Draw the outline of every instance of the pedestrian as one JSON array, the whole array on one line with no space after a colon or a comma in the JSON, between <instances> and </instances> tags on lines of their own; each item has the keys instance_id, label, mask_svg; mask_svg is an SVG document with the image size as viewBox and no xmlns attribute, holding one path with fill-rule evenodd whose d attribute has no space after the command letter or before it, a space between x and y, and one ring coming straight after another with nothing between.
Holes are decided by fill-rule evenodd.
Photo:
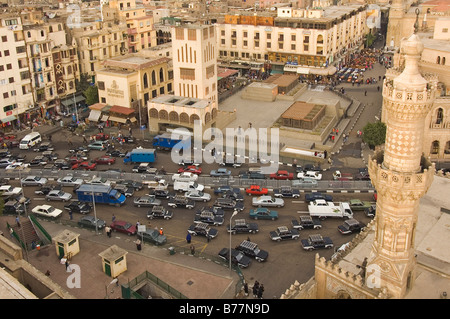
<instances>
[{"instance_id":1,"label":"pedestrian","mask_svg":"<svg viewBox=\"0 0 450 319\"><path fill-rule=\"evenodd\" d=\"M367 96L367 90L365 90L365 96Z\"/></svg>"},{"instance_id":2,"label":"pedestrian","mask_svg":"<svg viewBox=\"0 0 450 319\"><path fill-rule=\"evenodd\" d=\"M112 222L115 222L116 218L114 214L112 216Z\"/></svg>"},{"instance_id":3,"label":"pedestrian","mask_svg":"<svg viewBox=\"0 0 450 319\"><path fill-rule=\"evenodd\" d=\"M248 296L249 290L248 291L248 286L247 282L244 282L243 289L244 287L244 292L245 296Z\"/></svg>"},{"instance_id":4,"label":"pedestrian","mask_svg":"<svg viewBox=\"0 0 450 319\"><path fill-rule=\"evenodd\" d=\"M195 246L192 244L190 245L191 255L195 255Z\"/></svg>"},{"instance_id":5,"label":"pedestrian","mask_svg":"<svg viewBox=\"0 0 450 319\"><path fill-rule=\"evenodd\" d=\"M252 288L253 297L256 298L258 293L259 288L259 284L258 281L255 281L255 282Z\"/></svg>"},{"instance_id":6,"label":"pedestrian","mask_svg":"<svg viewBox=\"0 0 450 319\"><path fill-rule=\"evenodd\" d=\"M65 261L66 272L70 271L70 265L67 259Z\"/></svg>"},{"instance_id":7,"label":"pedestrian","mask_svg":"<svg viewBox=\"0 0 450 319\"><path fill-rule=\"evenodd\" d=\"M263 294L264 290L264 287L262 283L259 287L257 294L257 298L260 299L262 299Z\"/></svg>"},{"instance_id":8,"label":"pedestrian","mask_svg":"<svg viewBox=\"0 0 450 319\"><path fill-rule=\"evenodd\" d=\"M138 238L135 242L138 252L139 251L141 250L141 242Z\"/></svg>"},{"instance_id":9,"label":"pedestrian","mask_svg":"<svg viewBox=\"0 0 450 319\"><path fill-rule=\"evenodd\" d=\"M377 91L380 91L380 86L377 86Z\"/></svg>"},{"instance_id":10,"label":"pedestrian","mask_svg":"<svg viewBox=\"0 0 450 319\"><path fill-rule=\"evenodd\" d=\"M160 228L159 233L161 235L163 235L163 228Z\"/></svg>"},{"instance_id":11,"label":"pedestrian","mask_svg":"<svg viewBox=\"0 0 450 319\"><path fill-rule=\"evenodd\" d=\"M140 223L138 220L136 223L136 229L137 231L140 225Z\"/></svg>"},{"instance_id":12,"label":"pedestrian","mask_svg":"<svg viewBox=\"0 0 450 319\"><path fill-rule=\"evenodd\" d=\"M324 159L328 158L327 157L327 150L324 150Z\"/></svg>"},{"instance_id":13,"label":"pedestrian","mask_svg":"<svg viewBox=\"0 0 450 319\"><path fill-rule=\"evenodd\" d=\"M334 142L335 138L334 134L333 136L332 134L332 142Z\"/></svg>"},{"instance_id":14,"label":"pedestrian","mask_svg":"<svg viewBox=\"0 0 450 319\"><path fill-rule=\"evenodd\" d=\"M191 242L191 235L189 232L186 237L186 240L189 245Z\"/></svg>"},{"instance_id":15,"label":"pedestrian","mask_svg":"<svg viewBox=\"0 0 450 319\"><path fill-rule=\"evenodd\" d=\"M88 143L88 142L85 135L83 135L83 141L84 143Z\"/></svg>"},{"instance_id":16,"label":"pedestrian","mask_svg":"<svg viewBox=\"0 0 450 319\"><path fill-rule=\"evenodd\" d=\"M128 130L129 132L130 137L132 134L132 130L131 125Z\"/></svg>"},{"instance_id":17,"label":"pedestrian","mask_svg":"<svg viewBox=\"0 0 450 319\"><path fill-rule=\"evenodd\" d=\"M16 221L16 225L20 228L21 226L19 218L19 216L17 216L15 220Z\"/></svg>"},{"instance_id":18,"label":"pedestrian","mask_svg":"<svg viewBox=\"0 0 450 319\"><path fill-rule=\"evenodd\" d=\"M70 220L73 220L73 216L72 211L69 211L69 214Z\"/></svg>"},{"instance_id":19,"label":"pedestrian","mask_svg":"<svg viewBox=\"0 0 450 319\"><path fill-rule=\"evenodd\" d=\"M111 238L111 228L108 226L106 226L105 229L105 231L108 237Z\"/></svg>"},{"instance_id":20,"label":"pedestrian","mask_svg":"<svg viewBox=\"0 0 450 319\"><path fill-rule=\"evenodd\" d=\"M207 238L207 242L210 242L211 238L211 236L207 235L206 238Z\"/></svg>"},{"instance_id":21,"label":"pedestrian","mask_svg":"<svg viewBox=\"0 0 450 319\"><path fill-rule=\"evenodd\" d=\"M69 146L73 146L73 144L71 139L69 136L68 140L68 144Z\"/></svg>"}]
</instances>

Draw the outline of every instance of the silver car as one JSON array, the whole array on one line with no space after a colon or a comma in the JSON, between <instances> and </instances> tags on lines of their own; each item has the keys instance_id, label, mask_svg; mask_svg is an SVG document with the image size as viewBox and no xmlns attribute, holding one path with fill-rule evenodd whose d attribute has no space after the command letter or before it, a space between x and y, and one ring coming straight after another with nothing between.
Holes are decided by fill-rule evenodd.
<instances>
[{"instance_id":1,"label":"silver car","mask_svg":"<svg viewBox=\"0 0 450 319\"><path fill-rule=\"evenodd\" d=\"M84 182L83 179L72 177L74 176L69 175L58 179L57 182L59 184L63 186L70 186L70 187L82 185L81 184Z\"/></svg>"},{"instance_id":2,"label":"silver car","mask_svg":"<svg viewBox=\"0 0 450 319\"><path fill-rule=\"evenodd\" d=\"M21 180L21 185L26 186L41 186L46 184L47 183L47 179L43 177L35 176L27 176Z\"/></svg>"},{"instance_id":3,"label":"silver car","mask_svg":"<svg viewBox=\"0 0 450 319\"><path fill-rule=\"evenodd\" d=\"M283 207L284 205L284 200L280 198L275 198L271 196L261 196L257 197L254 197L252 200L252 204L253 206L262 207Z\"/></svg>"},{"instance_id":4,"label":"silver car","mask_svg":"<svg viewBox=\"0 0 450 319\"><path fill-rule=\"evenodd\" d=\"M155 195L147 195L149 194L141 196L135 198L133 202L134 204L134 206L141 207L161 206L161 200L156 198Z\"/></svg>"},{"instance_id":5,"label":"silver car","mask_svg":"<svg viewBox=\"0 0 450 319\"><path fill-rule=\"evenodd\" d=\"M65 202L69 201L72 197L72 194L65 192L61 190L52 190L45 196L48 202L53 200L56 201L61 201Z\"/></svg>"},{"instance_id":6,"label":"silver car","mask_svg":"<svg viewBox=\"0 0 450 319\"><path fill-rule=\"evenodd\" d=\"M197 201L201 201L206 202L211 200L211 195L208 193L207 193L200 191L194 190L192 190L185 193L185 197L192 200Z\"/></svg>"}]
</instances>

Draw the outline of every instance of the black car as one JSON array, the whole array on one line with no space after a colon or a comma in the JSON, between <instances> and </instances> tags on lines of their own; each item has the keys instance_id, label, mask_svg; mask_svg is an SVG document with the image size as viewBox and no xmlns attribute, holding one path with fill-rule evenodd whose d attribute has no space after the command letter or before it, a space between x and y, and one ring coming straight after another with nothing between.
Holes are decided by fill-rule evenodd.
<instances>
[{"instance_id":1,"label":"black car","mask_svg":"<svg viewBox=\"0 0 450 319\"><path fill-rule=\"evenodd\" d=\"M217 229L211 228L210 228L208 224L204 223L193 223L188 229L188 233L194 236L204 236L211 239L217 237L218 233Z\"/></svg>"},{"instance_id":2,"label":"black car","mask_svg":"<svg viewBox=\"0 0 450 319\"><path fill-rule=\"evenodd\" d=\"M215 225L213 226L218 226L223 224L224 220L223 216L218 216L213 213L214 212L208 211L201 211L200 213L195 215L194 218L194 223L205 223Z\"/></svg>"},{"instance_id":3,"label":"black car","mask_svg":"<svg viewBox=\"0 0 450 319\"><path fill-rule=\"evenodd\" d=\"M311 235L306 239L302 239L301 241L303 249L308 250L306 251L311 251L315 249L319 249L324 248L330 249L333 247L333 243L330 237L323 237L319 234L314 234L316 235Z\"/></svg>"},{"instance_id":4,"label":"black car","mask_svg":"<svg viewBox=\"0 0 450 319\"><path fill-rule=\"evenodd\" d=\"M86 153L90 152L90 149L87 147L82 145L80 146L79 146L73 149L69 149L69 153L77 153L79 152Z\"/></svg>"},{"instance_id":5,"label":"black car","mask_svg":"<svg viewBox=\"0 0 450 319\"><path fill-rule=\"evenodd\" d=\"M196 214L200 214L203 212L212 212L215 216L219 216L223 218L225 214L224 210L219 207L209 206L205 206L198 210L197 210Z\"/></svg>"},{"instance_id":6,"label":"black car","mask_svg":"<svg viewBox=\"0 0 450 319\"><path fill-rule=\"evenodd\" d=\"M241 251L235 249L231 249L231 260L232 264L237 265L242 268L247 268L251 263L251 259L247 256ZM218 255L223 259L229 263L230 251L228 248L224 248L219 251Z\"/></svg>"},{"instance_id":7,"label":"black car","mask_svg":"<svg viewBox=\"0 0 450 319\"><path fill-rule=\"evenodd\" d=\"M341 234L345 235L354 233L358 233L367 225L352 218L347 220L343 223L344 224L338 226L338 229Z\"/></svg>"},{"instance_id":8,"label":"black car","mask_svg":"<svg viewBox=\"0 0 450 319\"><path fill-rule=\"evenodd\" d=\"M333 199L334 198L330 195L325 194L318 192L311 192L313 193L309 193L305 194L305 201L307 202L311 202L316 200L321 199L328 201L332 201Z\"/></svg>"},{"instance_id":9,"label":"black car","mask_svg":"<svg viewBox=\"0 0 450 319\"><path fill-rule=\"evenodd\" d=\"M10 201L15 201L24 206L29 207L31 203L31 199L28 197L26 197L22 194L18 195L12 195L5 197L4 198L4 202L6 203Z\"/></svg>"},{"instance_id":10,"label":"black car","mask_svg":"<svg viewBox=\"0 0 450 319\"><path fill-rule=\"evenodd\" d=\"M182 195L177 195L175 196L170 198L168 204L168 206L175 208L180 207L188 208L189 209L193 209L195 206L195 201L188 199Z\"/></svg>"},{"instance_id":11,"label":"black car","mask_svg":"<svg viewBox=\"0 0 450 319\"><path fill-rule=\"evenodd\" d=\"M53 162L58 159L59 154L52 152L54 151L44 151L42 154L42 156L48 160L48 161Z\"/></svg>"},{"instance_id":12,"label":"black car","mask_svg":"<svg viewBox=\"0 0 450 319\"><path fill-rule=\"evenodd\" d=\"M42 142L39 146L33 149L33 151L37 152L52 151L54 150L54 148L52 144L48 142Z\"/></svg>"},{"instance_id":13,"label":"black car","mask_svg":"<svg viewBox=\"0 0 450 319\"><path fill-rule=\"evenodd\" d=\"M14 161L19 162L24 162L26 158L26 154L19 154L15 155L11 155L9 158Z\"/></svg>"},{"instance_id":14,"label":"black car","mask_svg":"<svg viewBox=\"0 0 450 319\"><path fill-rule=\"evenodd\" d=\"M300 193L298 189L294 189L290 186L281 186L280 188L276 189L274 189L274 197L279 197L283 198L285 197L290 198L298 198L300 197Z\"/></svg>"},{"instance_id":15,"label":"black car","mask_svg":"<svg viewBox=\"0 0 450 319\"><path fill-rule=\"evenodd\" d=\"M37 195L46 195L52 190L62 190L62 187L59 185L44 185L42 186L34 192Z\"/></svg>"},{"instance_id":16,"label":"black car","mask_svg":"<svg viewBox=\"0 0 450 319\"><path fill-rule=\"evenodd\" d=\"M364 212L366 216L371 218L375 217L376 211L376 205L371 205L370 207L366 208L365 208Z\"/></svg>"},{"instance_id":17,"label":"black car","mask_svg":"<svg viewBox=\"0 0 450 319\"><path fill-rule=\"evenodd\" d=\"M244 201L244 196L240 193L240 189L239 192L231 191L227 191L221 194L223 198L228 198L232 199L236 201Z\"/></svg>"},{"instance_id":18,"label":"black car","mask_svg":"<svg viewBox=\"0 0 450 319\"><path fill-rule=\"evenodd\" d=\"M37 156L29 162L29 166L31 167L42 166L47 164L48 163L48 159L41 155Z\"/></svg>"},{"instance_id":19,"label":"black car","mask_svg":"<svg viewBox=\"0 0 450 319\"><path fill-rule=\"evenodd\" d=\"M58 159L53 163L55 167L59 169L66 170L71 169L71 166L66 160L62 159Z\"/></svg>"},{"instance_id":20,"label":"black car","mask_svg":"<svg viewBox=\"0 0 450 319\"><path fill-rule=\"evenodd\" d=\"M259 248L257 244L246 240L243 240L235 249L240 251L244 253L246 255L252 258L255 258L258 262L262 262L267 260L269 253L266 251Z\"/></svg>"},{"instance_id":21,"label":"black car","mask_svg":"<svg viewBox=\"0 0 450 319\"><path fill-rule=\"evenodd\" d=\"M260 231L259 230L258 224L254 223L249 223L244 219L236 219L234 225L230 226L231 225L227 225L227 231L233 233L231 234L242 233L252 233L254 234Z\"/></svg>"},{"instance_id":22,"label":"black car","mask_svg":"<svg viewBox=\"0 0 450 319\"><path fill-rule=\"evenodd\" d=\"M149 193L150 195L154 195L157 198L170 199L168 198L173 197L177 194L166 189L151 189Z\"/></svg>"},{"instance_id":23,"label":"black car","mask_svg":"<svg viewBox=\"0 0 450 319\"><path fill-rule=\"evenodd\" d=\"M141 190L143 187L143 183L138 181L128 180L117 180L116 184L120 184L125 185L129 187L133 187L136 190Z\"/></svg>"},{"instance_id":24,"label":"black car","mask_svg":"<svg viewBox=\"0 0 450 319\"><path fill-rule=\"evenodd\" d=\"M70 212L74 213L87 214L91 212L92 208L92 206L88 203L79 201L75 201L68 204L64 205L64 209L68 210Z\"/></svg>"},{"instance_id":25,"label":"black car","mask_svg":"<svg viewBox=\"0 0 450 319\"><path fill-rule=\"evenodd\" d=\"M298 240L300 235L297 229L289 229L285 226L278 226L276 230L269 233L270 237L273 241L279 241L291 239Z\"/></svg>"},{"instance_id":26,"label":"black car","mask_svg":"<svg viewBox=\"0 0 450 319\"><path fill-rule=\"evenodd\" d=\"M132 187L127 186L122 184L117 184L113 187L127 197L130 197L134 195L135 189Z\"/></svg>"},{"instance_id":27,"label":"black car","mask_svg":"<svg viewBox=\"0 0 450 319\"><path fill-rule=\"evenodd\" d=\"M22 214L25 212L25 208L23 204L21 204L16 200L10 200L4 204L3 210L3 214L8 214L13 215L18 214Z\"/></svg>"},{"instance_id":28,"label":"black car","mask_svg":"<svg viewBox=\"0 0 450 319\"><path fill-rule=\"evenodd\" d=\"M153 206L152 209L147 212L147 218L151 219L158 218L162 218L167 220L172 218L173 217L173 213L167 210L162 206Z\"/></svg>"},{"instance_id":29,"label":"black car","mask_svg":"<svg viewBox=\"0 0 450 319\"><path fill-rule=\"evenodd\" d=\"M314 218L314 219L310 216L301 216L300 215L299 220L292 220L292 224L293 228L298 230L309 229L318 229L322 228L322 226L320 220Z\"/></svg>"},{"instance_id":30,"label":"black car","mask_svg":"<svg viewBox=\"0 0 450 319\"><path fill-rule=\"evenodd\" d=\"M126 152L122 150L116 149L111 149L106 152L106 156L107 155L114 157L124 157L126 156Z\"/></svg>"},{"instance_id":31,"label":"black car","mask_svg":"<svg viewBox=\"0 0 450 319\"><path fill-rule=\"evenodd\" d=\"M103 220L97 218L97 219L93 216L88 216L90 215L81 217L79 221L78 222L78 226L81 228L87 227L88 228L98 229L102 229L106 226L106 222Z\"/></svg>"},{"instance_id":32,"label":"black car","mask_svg":"<svg viewBox=\"0 0 450 319\"><path fill-rule=\"evenodd\" d=\"M218 207L224 209L234 210L243 211L244 209L244 204L241 202L236 201L230 198L217 198L213 206L216 207Z\"/></svg>"},{"instance_id":33,"label":"black car","mask_svg":"<svg viewBox=\"0 0 450 319\"><path fill-rule=\"evenodd\" d=\"M214 194L218 195L232 191L238 194L240 193L240 189L238 188L234 188L230 186L226 185L222 186L219 186L214 188Z\"/></svg>"},{"instance_id":34,"label":"black car","mask_svg":"<svg viewBox=\"0 0 450 319\"><path fill-rule=\"evenodd\" d=\"M266 175L263 174L259 172L246 171L242 171L240 172L239 173L239 177L243 179L266 179Z\"/></svg>"}]
</instances>

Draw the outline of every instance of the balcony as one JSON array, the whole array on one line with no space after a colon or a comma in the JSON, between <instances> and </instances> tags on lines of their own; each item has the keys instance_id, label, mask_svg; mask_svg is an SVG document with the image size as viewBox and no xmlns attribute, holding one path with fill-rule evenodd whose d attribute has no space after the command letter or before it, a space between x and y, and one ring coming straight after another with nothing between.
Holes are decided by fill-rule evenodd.
<instances>
[{"instance_id":1,"label":"balcony","mask_svg":"<svg viewBox=\"0 0 450 319\"><path fill-rule=\"evenodd\" d=\"M134 35L137 34L137 29L135 28L129 28L128 31L129 36L130 35Z\"/></svg>"}]
</instances>

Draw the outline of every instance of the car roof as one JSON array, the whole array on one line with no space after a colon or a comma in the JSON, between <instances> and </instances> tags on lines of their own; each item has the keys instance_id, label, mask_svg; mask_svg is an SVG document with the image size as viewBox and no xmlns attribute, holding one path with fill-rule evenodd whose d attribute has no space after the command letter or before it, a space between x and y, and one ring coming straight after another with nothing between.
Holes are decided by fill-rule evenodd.
<instances>
[{"instance_id":1,"label":"car roof","mask_svg":"<svg viewBox=\"0 0 450 319\"><path fill-rule=\"evenodd\" d=\"M243 240L239 246L242 247L250 249L255 249L257 246L257 244L250 241L244 240L244 242Z\"/></svg>"},{"instance_id":2,"label":"car roof","mask_svg":"<svg viewBox=\"0 0 450 319\"><path fill-rule=\"evenodd\" d=\"M322 235L318 234L312 234L314 235L310 235L309 238L313 241L323 241L323 239Z\"/></svg>"},{"instance_id":3,"label":"car roof","mask_svg":"<svg viewBox=\"0 0 450 319\"><path fill-rule=\"evenodd\" d=\"M285 226L280 226L277 228L279 232L288 232L289 231L287 227Z\"/></svg>"}]
</instances>

